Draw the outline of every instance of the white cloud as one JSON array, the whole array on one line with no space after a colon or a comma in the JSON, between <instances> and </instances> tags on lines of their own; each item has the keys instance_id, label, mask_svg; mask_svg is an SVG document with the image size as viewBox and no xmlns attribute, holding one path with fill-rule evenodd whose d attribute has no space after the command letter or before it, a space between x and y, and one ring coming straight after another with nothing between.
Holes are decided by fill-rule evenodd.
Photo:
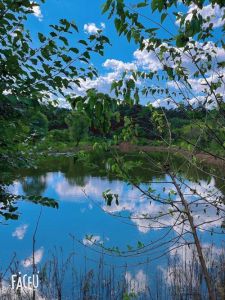
<instances>
[{"instance_id":1,"label":"white cloud","mask_svg":"<svg viewBox=\"0 0 225 300\"><path fill-rule=\"evenodd\" d=\"M84 24L84 29L85 33L89 34L93 34L95 35L99 33L99 31L100 31L104 30L106 26L105 27L105 23L102 22L100 25L100 27L96 27L98 26L94 23L90 23Z\"/></svg>"},{"instance_id":2,"label":"white cloud","mask_svg":"<svg viewBox=\"0 0 225 300\"><path fill-rule=\"evenodd\" d=\"M209 84L210 86L212 82L213 83L221 82L221 77L225 78L225 73L224 69L221 70L214 73L205 74L205 78L190 78L188 81L192 88L191 93L187 94L187 99L188 103L195 107L201 106L205 106L205 108L210 109L217 107L217 103L214 94L211 94ZM186 84L179 82L177 84L173 81L170 81L166 84L171 88L173 88L177 90L180 88L185 90L187 93L188 89L186 90ZM225 100L225 91L223 83L222 85L214 89L214 91L217 95L219 94L222 98L224 102Z\"/></svg>"},{"instance_id":3,"label":"white cloud","mask_svg":"<svg viewBox=\"0 0 225 300\"><path fill-rule=\"evenodd\" d=\"M119 60L112 59L108 59L103 63L103 67L111 70L113 71L111 71L92 80L92 79L87 78L86 80L80 79L80 87L76 86L74 86L73 90L76 95L79 95L84 96L87 90L92 88L96 89L100 92L110 94L111 86L113 82L120 79L124 71L129 71L133 70L136 71L137 67L135 63L131 63L123 62ZM72 91L68 91L69 94Z\"/></svg>"},{"instance_id":4,"label":"white cloud","mask_svg":"<svg viewBox=\"0 0 225 300\"><path fill-rule=\"evenodd\" d=\"M83 187L75 184L73 185L69 183L66 179L59 178L58 180L56 179L54 183L54 188L58 194L60 198L60 199L64 199L72 201L77 202L85 200L86 201L84 197L84 189L86 194L92 198L96 199L100 197L101 199L102 197L102 192L105 190L110 189L114 191L116 193L123 193L125 184L118 180L113 181L109 183L108 180L106 180L98 178L91 178L87 177L85 178L84 179L85 184Z\"/></svg>"},{"instance_id":5,"label":"white cloud","mask_svg":"<svg viewBox=\"0 0 225 300\"><path fill-rule=\"evenodd\" d=\"M119 194L120 205L116 206L114 202L110 207L103 205L104 210L113 213L127 211L131 212L131 219L133 223L137 225L138 230L143 233L146 233L153 229L157 229L173 225L178 214L175 211L172 215L168 215L168 211L171 209L171 205L163 205L153 202L150 204L148 199L142 198L140 193L135 189L126 192L127 196ZM218 188L216 188L214 178L209 183L203 180L199 181L198 183L186 181L187 187L183 188L183 192L186 196L186 198L189 202L196 227L200 225L200 230L209 230L214 227L220 227L222 220L217 214L217 210L215 206L209 204L213 202L217 204L220 208L219 199L222 195L222 194ZM167 184L166 188L163 192L163 185L165 188L165 184L152 184L152 188L163 197L167 197L170 190L174 189L173 184ZM185 220L184 225L184 230L190 231L189 223ZM177 196L172 200L177 202L181 210L180 198ZM183 225L177 225L174 229L178 232L181 232ZM197 198L201 206L196 206L196 202L192 204L190 203ZM164 182L169 182L169 177L165 175ZM183 221L179 215L179 219L182 224ZM207 199L207 203L206 201L200 199ZM194 194L196 190L197 194ZM222 205L223 209L224 205Z\"/></svg>"},{"instance_id":6,"label":"white cloud","mask_svg":"<svg viewBox=\"0 0 225 300\"><path fill-rule=\"evenodd\" d=\"M191 53L183 52L183 48L178 48L169 46L168 44L164 43L155 50L151 50L152 44L151 46L146 39L145 43L146 47L142 50L136 50L133 54L135 59L133 62L137 67L145 70L156 71L162 70L165 62L167 66L174 67L181 62L182 66L188 70L191 76L197 69L190 55L195 56L195 60L202 63L206 62L207 64L209 57L208 59L209 54L212 58L212 66L215 67L216 62L221 62L225 60L225 52L222 47L218 47L211 41L204 43L195 42L194 45L191 42L189 45L190 50L188 51ZM160 52L161 48L166 48L167 50L163 55L163 61L161 62L158 57ZM176 60L171 60L169 53L169 51L173 52L176 56ZM147 47L150 46L150 49Z\"/></svg>"},{"instance_id":7,"label":"white cloud","mask_svg":"<svg viewBox=\"0 0 225 300\"><path fill-rule=\"evenodd\" d=\"M204 96L197 96L189 100L189 102L193 108L196 108L200 106L204 106L207 110L213 109L217 106L216 103L215 99L212 97L208 98Z\"/></svg>"},{"instance_id":8,"label":"white cloud","mask_svg":"<svg viewBox=\"0 0 225 300\"><path fill-rule=\"evenodd\" d=\"M179 286L181 282L186 283L192 282L194 285L198 284L199 280L195 271L197 268L193 268L193 266L199 265L199 262L195 245L191 244L192 245L185 245L179 248L175 248L176 244L171 248L170 257L170 266L166 268L159 267L163 274L164 279L169 286L176 284ZM202 246L203 252L206 259L206 263L208 268L212 267L212 264L216 265L215 262L220 260L220 256L223 252L222 248L219 248L213 245L210 245L203 242ZM177 262L174 265L171 261Z\"/></svg>"},{"instance_id":9,"label":"white cloud","mask_svg":"<svg viewBox=\"0 0 225 300\"><path fill-rule=\"evenodd\" d=\"M31 2L31 4L35 4L34 5L32 9L33 11L33 15L40 21L44 20L43 19L43 14L42 14L40 6L35 2Z\"/></svg>"},{"instance_id":10,"label":"white cloud","mask_svg":"<svg viewBox=\"0 0 225 300\"><path fill-rule=\"evenodd\" d=\"M85 80L81 79L80 82L80 87L76 86L74 86L74 89L73 89L76 95L79 95L84 96L87 90L93 88L97 89L100 92L110 94L111 85L114 81L119 79L120 77L120 73L116 71L115 72L111 72L104 74L106 75L101 75L95 79L92 80L90 79Z\"/></svg>"},{"instance_id":11,"label":"white cloud","mask_svg":"<svg viewBox=\"0 0 225 300\"><path fill-rule=\"evenodd\" d=\"M215 4L214 6L211 4L205 6L204 5L202 9L198 8L198 6L194 4L191 4L188 10L187 14L186 21L190 21L191 20L193 15L193 11L197 10L197 11L203 18L203 19L207 20L207 18L210 18L210 21L205 24L204 26L208 26L209 23L212 23L214 28L220 27L224 25L225 20L223 20L223 16L225 12L225 9L220 7L218 4ZM179 24L179 21L177 21L176 24Z\"/></svg>"},{"instance_id":12,"label":"white cloud","mask_svg":"<svg viewBox=\"0 0 225 300\"><path fill-rule=\"evenodd\" d=\"M148 278L146 274L145 274L143 270L139 270L133 277L130 272L126 272L125 277L126 283L128 288L128 292L130 293L134 293L136 294L144 292L147 290L148 282Z\"/></svg>"},{"instance_id":13,"label":"white cloud","mask_svg":"<svg viewBox=\"0 0 225 300\"><path fill-rule=\"evenodd\" d=\"M16 228L14 232L13 231L12 236L18 238L16 239L22 240L24 237L27 231L28 225L29 224L25 224L23 225L22 225Z\"/></svg>"},{"instance_id":14,"label":"white cloud","mask_svg":"<svg viewBox=\"0 0 225 300\"><path fill-rule=\"evenodd\" d=\"M86 177L84 179L84 186L79 186L78 184L69 182L59 174L56 174L53 179L50 175L48 184L57 192L60 201L71 201L79 203L85 201L84 191L93 201L97 201L104 211L112 214L127 212L131 213L131 219L141 233L146 233L153 229L158 229L164 226L173 225L174 219L176 217L176 213L172 216L168 215L168 209L171 209L170 205L161 205L154 202L150 204L148 199L141 196L141 192L123 182L118 180L114 180L109 183L107 179ZM215 180L213 178L210 183L203 180L197 183L185 181L188 186L182 191L186 194L188 194L187 199L190 202L197 197L205 198L209 201L217 201L222 194L216 186ZM206 223L200 227L203 229L209 229L221 225L221 220L218 219L216 207L212 206L207 207L207 201L198 207L194 205L190 204L196 225ZM102 192L109 189L119 195L119 199L120 205L118 206L113 202L111 206L107 206L102 196ZM164 197L168 197L168 193L174 188L172 184L160 184L154 183L151 187ZM165 213L166 215L160 218L161 224L157 222L160 213ZM170 177L166 176L162 180L165 182L170 181ZM88 207L93 202L88 202L86 208L91 210L92 206ZM174 197L174 201L180 202L179 196ZM185 224L185 229L190 230L187 221ZM179 231L182 226L174 228ZM142 188L145 189L146 187L143 183ZM198 196L193 192L197 190ZM204 208L206 209L206 213L204 213Z\"/></svg>"},{"instance_id":15,"label":"white cloud","mask_svg":"<svg viewBox=\"0 0 225 300\"><path fill-rule=\"evenodd\" d=\"M153 102L152 103L153 107L157 107L155 108L161 107L169 109L175 108L177 107L176 103L174 103L172 99L168 98L164 98L166 99L158 99Z\"/></svg>"},{"instance_id":16,"label":"white cloud","mask_svg":"<svg viewBox=\"0 0 225 300\"><path fill-rule=\"evenodd\" d=\"M190 202L196 199L202 198L203 199L207 199L207 201L202 200L198 200L198 203L201 203L200 207L195 205L197 202L190 205L194 220L195 225L198 226L201 224L201 229L209 229L215 227L220 227L222 222L217 214L217 209L215 206L216 205L220 208L224 208L224 205L220 204L219 200L223 195L220 190L216 187L216 183L213 177L209 183L201 179L198 183L193 182L189 183L189 187L186 187L182 193L190 195L185 198ZM210 203L214 203L214 206L210 205ZM179 200L178 196L176 200ZM205 213L204 211L205 208Z\"/></svg>"},{"instance_id":17,"label":"white cloud","mask_svg":"<svg viewBox=\"0 0 225 300\"><path fill-rule=\"evenodd\" d=\"M114 59L107 59L103 64L104 67L107 68L111 69L117 72L132 71L132 70L135 71L137 70L137 66L134 62L130 63L129 63Z\"/></svg>"},{"instance_id":18,"label":"white cloud","mask_svg":"<svg viewBox=\"0 0 225 300\"><path fill-rule=\"evenodd\" d=\"M44 254L44 250L42 246L41 248L35 251L34 254L34 258L35 264L36 264L40 263L42 259ZM30 256L21 262L22 264L25 268L29 267L33 265L33 255L31 254Z\"/></svg>"},{"instance_id":19,"label":"white cloud","mask_svg":"<svg viewBox=\"0 0 225 300\"><path fill-rule=\"evenodd\" d=\"M102 29L105 29L106 27L105 23L101 22L100 24Z\"/></svg>"},{"instance_id":20,"label":"white cloud","mask_svg":"<svg viewBox=\"0 0 225 300\"><path fill-rule=\"evenodd\" d=\"M163 68L163 63L160 62L156 54L160 51L160 47L164 47L169 48L172 52L177 54L175 61L172 61L169 56L169 51L166 51L163 55L167 65L174 68L181 63L181 66L187 71L189 79L188 80L192 88L191 92L182 84L182 80L176 83L173 81L161 82L161 86L170 88L171 91L177 90L179 86L186 90L187 101L203 95L209 92L209 90L203 77L195 78L192 75L198 70L188 53L183 54L183 49L169 46L165 43L156 49L156 53L151 49L151 45L145 40L146 46L143 50L137 50L133 52L134 60L126 62L114 59L106 59L102 66L107 70L103 74L93 79L80 79L80 88L76 85L73 86L74 94L84 96L87 90L87 89L94 88L103 93L114 95L111 91L111 86L113 82L122 78L123 72L128 72L127 79L131 76L130 72L140 70L161 71ZM201 62L201 66L208 63L209 54L212 58L212 69L205 73L205 76L209 82L215 82L219 79L220 81L222 76L225 77L225 69L221 67L219 70L217 67L217 63L225 60L225 52L222 47L218 47L211 41L204 43L195 43L195 45L190 44L190 53L196 56L196 61ZM167 98L165 99L158 99L152 104L156 107L160 106L173 108L177 105ZM224 88L221 86L216 89L216 93L225 94ZM136 83L140 89L143 85L143 81L140 78ZM66 106L65 101L61 100L61 105ZM213 106L207 101L207 106L208 108ZM175 101L179 102L181 100L178 96ZM66 91L66 93L71 94L71 90Z\"/></svg>"},{"instance_id":21,"label":"white cloud","mask_svg":"<svg viewBox=\"0 0 225 300\"><path fill-rule=\"evenodd\" d=\"M20 291L20 297L17 297L15 294L15 289L14 291L8 281L2 280L1 282L1 286L0 291L2 300L3 299L11 299L15 300L22 297L22 299L32 299L33 297L33 288L31 287L23 286L21 290ZM37 290L36 289L35 298L37 300L47 300L47 298L40 295L39 291Z\"/></svg>"},{"instance_id":22,"label":"white cloud","mask_svg":"<svg viewBox=\"0 0 225 300\"><path fill-rule=\"evenodd\" d=\"M161 69L162 69L162 65L158 59L156 55L153 51L148 51L145 49L143 50L136 50L133 55L136 60L136 65L146 70L157 71Z\"/></svg>"},{"instance_id":23,"label":"white cloud","mask_svg":"<svg viewBox=\"0 0 225 300\"><path fill-rule=\"evenodd\" d=\"M91 246L95 244L96 243L100 243L104 242L102 241L100 236L98 235L92 235L88 236L88 235L84 237L86 238L83 238L83 244L86 245Z\"/></svg>"},{"instance_id":24,"label":"white cloud","mask_svg":"<svg viewBox=\"0 0 225 300\"><path fill-rule=\"evenodd\" d=\"M15 180L12 185L9 186L9 190L11 194L12 193L16 195L19 195L20 193L20 186L21 188L19 181Z\"/></svg>"},{"instance_id":25,"label":"white cloud","mask_svg":"<svg viewBox=\"0 0 225 300\"><path fill-rule=\"evenodd\" d=\"M132 70L136 71L137 67L135 62L124 62L119 60L111 59L107 59L103 64L104 69L105 68L113 71L110 71L105 74L101 75L94 79L91 79L87 78L86 80L80 79L80 87L76 85L73 86L73 92L77 95L79 95L84 96L87 90L92 88L96 89L100 92L113 95L111 92L111 86L114 81L121 79L122 73L125 71L132 71ZM68 94L71 94L71 90L68 90ZM139 84L139 82L136 83Z\"/></svg>"},{"instance_id":26,"label":"white cloud","mask_svg":"<svg viewBox=\"0 0 225 300\"><path fill-rule=\"evenodd\" d=\"M57 193L57 198L61 201L71 201L75 203L85 202L87 204L85 209L91 209L94 202L98 203L106 213L116 214L126 212L130 212L131 220L136 226L140 233L147 233L152 230L157 230L163 227L173 225L176 212L172 215L168 215L168 211L172 207L169 205L164 205L154 202L149 203L149 199L143 196L139 190L119 180L113 180L109 182L107 179L95 177L84 177L82 186L74 182L69 182L64 176L59 172L55 174L49 172L46 178L46 183L53 191ZM216 181L213 179L209 182L202 180L197 183L188 181L184 182L188 185L185 189L183 186L183 192L190 204L196 226L201 225L201 230L209 230L213 227L220 227L222 220L218 218L216 206L207 206L208 203L198 198L201 198L220 206L219 199L222 195L221 191L216 186ZM162 180L164 184L156 183L152 183L152 189L166 199L170 191L174 190L174 186L170 183L165 184L165 182L170 182L170 178L166 175ZM114 193L119 195L119 206L114 201L111 206L107 206L101 193L109 189ZM178 196L174 196L172 201L176 201L180 207L180 200ZM196 200L202 204L197 207L195 203L191 204L191 201ZM185 230L189 230L188 222L185 221ZM90 201L86 202L84 191L88 196ZM144 184L140 185L144 190L149 187ZM182 226L181 225L175 228L178 232ZM160 223L157 222L160 215Z\"/></svg>"}]
</instances>

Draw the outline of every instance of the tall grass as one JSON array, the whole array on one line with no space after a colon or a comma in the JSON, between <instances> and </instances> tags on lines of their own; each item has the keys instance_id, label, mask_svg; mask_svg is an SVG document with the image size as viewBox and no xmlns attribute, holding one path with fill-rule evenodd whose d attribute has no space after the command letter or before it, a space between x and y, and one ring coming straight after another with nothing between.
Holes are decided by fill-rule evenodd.
<instances>
[{"instance_id":1,"label":"tall grass","mask_svg":"<svg viewBox=\"0 0 225 300\"><path fill-rule=\"evenodd\" d=\"M197 259L195 249L185 246L183 249L169 255L166 264L162 267L161 265L154 273L149 266L144 266L149 273L146 278L152 278L144 282L141 276L135 278L129 275L131 271L126 267L118 270L116 266L110 266L105 263L104 253L100 256L94 268L87 267L87 260L85 257L82 269L77 263L77 257L73 251L65 257L62 249L55 249L48 257L47 261L41 265L39 275L39 287L34 296L31 289L25 289L14 291L9 287L11 274L18 274L19 270L19 263L15 257L5 272L2 272L0 278L0 300L55 300L126 300L134 299L141 300L207 300L207 292L202 272ZM225 300L225 249L224 245L218 249L212 244L205 249L205 255L208 269L211 275L216 293L217 300Z\"/></svg>"}]
</instances>

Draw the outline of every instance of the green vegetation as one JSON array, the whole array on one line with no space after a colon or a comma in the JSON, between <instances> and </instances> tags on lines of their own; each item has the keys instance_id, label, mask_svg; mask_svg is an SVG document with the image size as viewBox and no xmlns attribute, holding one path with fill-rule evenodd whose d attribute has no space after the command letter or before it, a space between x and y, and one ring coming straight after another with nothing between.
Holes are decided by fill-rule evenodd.
<instances>
[{"instance_id":1,"label":"green vegetation","mask_svg":"<svg viewBox=\"0 0 225 300\"><path fill-rule=\"evenodd\" d=\"M11 172L16 168L33 164L32 159L38 155L31 155L37 150L36 143L46 138L48 126L48 113L52 109L42 104L48 102L55 104L59 96L66 97L66 89L80 85L81 78L93 78L98 74L90 62L93 54L103 55L104 45L109 43L109 39L101 34L89 36L86 40L80 39L77 25L65 19L61 19L58 24L50 24L48 36L40 32L37 35L39 43L35 43L27 27L27 21L38 4L34 1L25 0L19 1L3 0L0 4L1 42L0 53L0 124L0 167L1 171L0 184L0 200L1 206L0 215L6 218L18 219L16 202L23 197L11 195L6 188L11 182ZM63 118L59 121L53 116L49 121L49 129L51 129L54 122L54 128L61 129L66 124ZM47 201L39 195L33 195L33 200L36 202L57 207L57 203L51 199ZM71 35L76 42L76 48L68 42ZM66 110L62 110L59 114L64 114Z\"/></svg>"},{"instance_id":2,"label":"green vegetation","mask_svg":"<svg viewBox=\"0 0 225 300\"><path fill-rule=\"evenodd\" d=\"M76 141L76 146L78 146L82 138L83 138L87 135L90 124L90 120L89 119L85 113L73 112L71 113L70 113L66 119L66 122L69 128L70 137L72 141Z\"/></svg>"},{"instance_id":3,"label":"green vegetation","mask_svg":"<svg viewBox=\"0 0 225 300\"><path fill-rule=\"evenodd\" d=\"M225 133L224 128L219 126L214 120L220 117L218 110L214 109L207 112L207 120L205 120L205 108L197 108L191 111L188 107L184 107L175 109L164 109L164 115L163 117L161 108L155 108L150 105L145 106L138 104L132 106L118 101L112 114L107 121L108 129L105 131L95 123L93 118L90 122L91 110L89 115L84 111L79 112L51 106L40 106L40 111L36 113L32 119L32 123L27 124L26 129L32 133L36 131L37 137L35 145L38 149L43 151L54 150L55 152L65 150L74 150L81 142L81 146L93 145L97 141L111 140L112 144L118 144L127 141L137 145L162 146L167 146L166 139L170 130L173 145L185 149L190 150L195 149L196 152L204 150L223 156L224 148ZM165 126L165 130L161 131L158 122L161 122L161 126ZM169 130L165 124L165 116L169 125ZM216 133L218 139L216 142L213 137ZM107 96L109 101L115 101L115 99L111 99ZM17 144L21 147L24 144ZM94 108L91 112L95 113ZM43 110L47 109L47 113ZM95 119L98 119L98 114ZM47 123L49 129L47 130Z\"/></svg>"},{"instance_id":4,"label":"green vegetation","mask_svg":"<svg viewBox=\"0 0 225 300\"><path fill-rule=\"evenodd\" d=\"M134 69L127 69L116 81L112 82L110 95L101 93L94 89L87 90L85 96L73 95L73 86L80 86L87 78L91 80L98 76L97 71L92 65L92 55L104 55L104 46L110 43L109 39L100 32L81 40L76 24L65 19L60 19L58 24L50 25L48 36L39 31L37 48L27 28L27 21L37 3L29 0L14 1L2 0L0 4L0 25L1 36L0 59L0 166L1 170L0 187L0 216L4 219L18 219L17 200L29 200L35 203L53 207L59 207L55 201L36 194L35 188L27 197L12 195L7 188L12 182L12 171L22 166L30 167L41 152L79 150L78 146L86 148L91 145L96 152L105 151L111 152L112 156L109 166L114 174L138 189L147 198L155 203L160 202L167 210L166 215L177 215L177 221L170 226L174 229L177 222L187 228L197 251L197 256L207 288L210 300L216 299L213 281L209 273L199 237L200 224L195 225L192 208L186 198L185 183L180 174L180 167L173 164L169 152L166 160L153 163L159 173L166 173L174 190L168 191L168 199L160 198L150 184L146 192L141 189L139 176L131 177L132 169L143 166L141 159L143 153L138 154L136 163L127 163L114 151L117 145L125 142L139 145L160 146L164 148L187 150L188 156L185 162L187 166L196 165L196 153L201 152L209 158L218 159L221 163L225 161L225 143L224 60L217 61L217 52L225 50L224 37L225 25L218 29L214 29L210 14L205 18L201 12L202 6L217 4L220 9L224 8L224 1L195 1L183 0L182 5L188 10L193 2L196 6L192 14L182 13L177 9L178 1L151 0L138 1L131 7L127 0L106 0L102 12L108 14L108 18L113 20L117 33L136 45L138 50L150 53L156 58L159 65L158 69L142 67ZM198 201L207 201L208 206L202 210L204 214L210 207L217 210L218 217L224 218L224 196L216 197L210 187L206 196L193 192L194 196L198 195ZM163 25L170 13L177 25L176 32L172 33ZM149 27L143 20L142 9L148 9L148 13L157 13L159 20L147 18L150 22ZM112 193L103 191L107 204L113 205L114 199L119 206L119 198ZM174 109L167 109L162 105L155 108L151 103L156 103L158 98L174 104ZM55 107L60 96L71 105L71 110ZM192 86L194 81L200 82L198 92ZM162 212L153 217L155 222L162 219ZM174 201L174 195L179 195L179 206ZM145 106L140 104L143 99L151 101ZM42 186L37 182L33 183L41 192ZM80 157L87 159L87 154L83 150ZM210 176L218 177L214 169ZM138 251L145 246L140 243ZM76 46L69 41L71 36ZM150 159L146 150L146 160ZM224 183L224 176L220 180ZM188 61L188 66L183 62Z\"/></svg>"},{"instance_id":5,"label":"green vegetation","mask_svg":"<svg viewBox=\"0 0 225 300\"><path fill-rule=\"evenodd\" d=\"M45 137L48 131L48 120L46 116L40 112L36 112L31 118L30 123L30 134L34 136L34 137L41 138Z\"/></svg>"}]
</instances>

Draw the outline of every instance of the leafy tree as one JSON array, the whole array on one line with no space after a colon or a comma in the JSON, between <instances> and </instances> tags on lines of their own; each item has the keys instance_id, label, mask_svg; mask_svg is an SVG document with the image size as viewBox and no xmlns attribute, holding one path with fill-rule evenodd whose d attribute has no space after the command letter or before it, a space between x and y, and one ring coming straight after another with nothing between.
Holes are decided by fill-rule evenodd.
<instances>
[{"instance_id":1,"label":"leafy tree","mask_svg":"<svg viewBox=\"0 0 225 300\"><path fill-rule=\"evenodd\" d=\"M114 19L114 24L119 35L124 35L130 43L131 39L138 47L140 51L154 55L160 67L156 70L144 67L137 70L129 70L118 80L112 84L112 89L117 97L121 97L130 105L137 103L141 96L150 97L155 101L160 94L161 99L171 102L180 109L184 110L184 103L188 106L190 111L194 110L194 102L206 109L204 116L204 126L199 122L194 115L187 114L187 118L192 122L192 126L197 126L213 139L221 151L225 151L224 139L214 131L207 121L207 112L210 106L216 107L218 114L217 124L224 127L225 109L223 96L224 82L223 77L225 62L217 59L218 52L225 49L223 34L225 30L225 24L219 30L219 35L212 21L213 16L204 16L201 9L209 3L213 9L216 4L219 9L224 8L225 4L222 0L204 1L196 1L182 0L182 13L176 1L155 0L149 1L134 1L131 6L127 0L107 0L103 8L103 13L108 12L110 18ZM208 270L198 232L202 225L193 217L193 206L202 201L207 201L207 205L202 209L204 214L209 208L216 209L222 220L223 210L222 202L214 192L209 187L206 199L201 193L191 188L180 175L180 168L175 167L170 159L170 150L173 145L171 128L164 109L160 107L161 111L153 110L153 120L159 134L168 147L168 155L166 161L152 163L157 168L158 172L165 172L169 178L168 182L174 187L166 198L156 193L150 183L147 191L140 186L139 178L130 177L130 165L127 169L123 159L115 155L115 163L112 170L117 171L119 175L139 190L143 196L147 197L156 204L161 203L165 209L156 216L146 215L146 221L160 222L163 214L175 216L176 221L172 222L171 228L176 229L177 221L182 227L182 234L178 234L179 241L181 237L186 241L184 235L191 233L192 240L186 243L194 243L207 287L210 300L216 300L214 285ZM198 135L194 141L189 140L190 145L201 150L214 157L216 155L203 148ZM163 22L168 22L169 17L177 26L177 32L171 32L169 27ZM197 163L192 151L186 160L187 170L189 165ZM189 201L184 193L187 188L197 200ZM196 94L192 83L197 79L202 85ZM136 84L138 80L142 82L141 88L137 88ZM192 11L188 11L190 3L195 5ZM146 161L151 159L146 152ZM178 196L179 202L174 199L174 195ZM141 246L137 251L139 255L140 248L146 248ZM187 60L189 62L188 66L184 64ZM223 10L223 19L225 16L225 10ZM225 158L220 156L221 161ZM144 218L142 214L140 221ZM188 137L192 139L193 135Z\"/></svg>"},{"instance_id":2,"label":"leafy tree","mask_svg":"<svg viewBox=\"0 0 225 300\"><path fill-rule=\"evenodd\" d=\"M0 66L1 70L0 75L0 91L1 103L4 113L1 117L1 121L8 124L17 122L18 118L24 121L27 108L33 108L39 106L39 102L51 98L54 103L59 96L65 96L65 91L73 85L79 86L81 78L87 77L92 78L96 76L97 72L89 62L93 53L103 54L104 44L110 41L100 33L95 35L91 35L85 40L80 40L78 35L79 31L75 23L62 18L57 25L50 25L50 32L48 36L38 32L39 45L35 47L30 33L26 28L26 20L31 17L34 7L38 5L36 2L27 0L17 1L2 0L0 6L1 37L0 60L1 58ZM1 135L2 144L6 146L1 149L0 158L4 156L4 161L9 157L8 161L15 160L17 156L8 152L11 146L9 140ZM74 45L69 42L69 36L77 36L77 40Z\"/></svg>"},{"instance_id":3,"label":"leafy tree","mask_svg":"<svg viewBox=\"0 0 225 300\"><path fill-rule=\"evenodd\" d=\"M41 105L40 107L40 111L47 116L49 123L49 129L50 131L56 129L60 130L62 129L66 129L67 127L66 122L65 124L65 119L70 112L70 110L66 108L55 106L51 104L47 104L49 105Z\"/></svg>"},{"instance_id":4,"label":"leafy tree","mask_svg":"<svg viewBox=\"0 0 225 300\"><path fill-rule=\"evenodd\" d=\"M32 116L30 126L31 134L39 138L45 137L48 131L48 120L46 116L40 112L37 112Z\"/></svg>"},{"instance_id":5,"label":"leafy tree","mask_svg":"<svg viewBox=\"0 0 225 300\"><path fill-rule=\"evenodd\" d=\"M85 113L73 111L66 119L66 122L69 128L70 136L70 137L72 141L76 141L76 146L78 146L82 138L83 138L87 135L89 128L90 124L90 120Z\"/></svg>"},{"instance_id":6,"label":"leafy tree","mask_svg":"<svg viewBox=\"0 0 225 300\"><path fill-rule=\"evenodd\" d=\"M120 116L117 110L118 103L119 101L110 97L109 95L102 93L97 92L97 90L93 89L89 89L84 97L80 96L79 97L71 95L67 98L71 104L73 108L80 112L84 111L89 118L91 122L91 126L94 130L98 130L105 137L109 132L111 128L111 123L112 119L116 119L118 122Z\"/></svg>"},{"instance_id":7,"label":"leafy tree","mask_svg":"<svg viewBox=\"0 0 225 300\"><path fill-rule=\"evenodd\" d=\"M0 109L1 113L0 120L1 129L0 146L0 166L1 170L10 171L18 167L23 164L27 165L32 157L26 152L27 138L26 134L20 134L23 127L23 133L27 131L29 112L40 107L40 102L52 101L54 104L59 96L65 97L67 89L80 85L80 80L97 76L97 72L90 62L92 54L98 54L103 55L104 44L109 43L108 37L103 36L101 32L95 35L91 35L84 39L80 40L78 28L74 22L63 19L59 20L59 24L53 24L49 26L50 30L47 35L40 32L37 34L38 44L33 42L33 38L27 27L27 20L32 17L34 7L39 5L34 1L26 0L15 1L7 0L0 1L0 31L1 35L0 60ZM11 205L20 198L11 197L5 187L11 183L9 176L4 173L0 179L0 200L1 211L5 208L6 212L2 216L11 217L7 213L7 209L12 210ZM41 199L35 199L36 202L41 203ZM17 145L24 144L22 149ZM43 205L47 202L43 198ZM1 206L2 202L5 206Z\"/></svg>"}]
</instances>

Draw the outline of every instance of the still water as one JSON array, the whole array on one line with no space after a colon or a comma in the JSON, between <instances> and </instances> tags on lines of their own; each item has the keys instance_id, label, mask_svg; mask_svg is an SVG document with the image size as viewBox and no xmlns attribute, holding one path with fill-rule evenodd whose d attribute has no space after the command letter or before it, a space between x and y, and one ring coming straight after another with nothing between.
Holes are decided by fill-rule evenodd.
<instances>
[{"instance_id":1,"label":"still water","mask_svg":"<svg viewBox=\"0 0 225 300\"><path fill-rule=\"evenodd\" d=\"M56 280L54 268L60 270L58 279L63 295L62 299L122 299L122 295L133 293L144 299L160 299L161 292L161 299L169 299L167 292L162 292L162 286L170 286L170 279L171 265L168 269L168 260L176 254L180 261L191 262L191 246L185 249L177 248L177 237L182 231L181 225L177 224L173 229L170 228L177 216L172 213L169 215L165 213L168 209L144 196L140 190L121 179L108 173L106 160L99 158L94 161L94 166L75 161L73 157L58 156L47 158L40 163L37 168L21 170L15 175L15 179L10 189L13 193L20 195L40 195L52 198L58 201L59 205L58 209L43 207L25 201L17 203L20 214L19 220L3 222L0 227L0 264L2 274L10 266L12 270L19 271L23 274L32 274L32 250L34 245L34 255L38 270L43 275L44 265L47 270L49 281ZM222 246L224 237L221 233L222 218L216 217L217 209L209 207L206 212L200 206L196 206L192 209L195 220L199 224L207 222L199 233L204 245L214 244L211 248L212 255L217 256L222 253ZM146 164L134 172L141 180L140 189L147 190L151 181L151 189L162 197L167 197L170 193L173 201L177 196L173 191L168 174L162 174L152 167ZM223 195L222 185L219 179L192 168L188 169L184 164L183 175L186 183L204 197L208 196L209 190L214 196ZM108 207L102 193L107 190L119 196L119 206L114 202ZM162 214L160 221L152 220L151 216ZM131 155L127 160L136 161L135 155ZM187 233L185 241L191 239ZM179 159L173 163L182 164ZM193 197L188 190L187 197ZM219 234L212 234L212 229ZM13 264L9 264L14 256ZM35 246L33 241L35 233Z\"/></svg>"}]
</instances>

